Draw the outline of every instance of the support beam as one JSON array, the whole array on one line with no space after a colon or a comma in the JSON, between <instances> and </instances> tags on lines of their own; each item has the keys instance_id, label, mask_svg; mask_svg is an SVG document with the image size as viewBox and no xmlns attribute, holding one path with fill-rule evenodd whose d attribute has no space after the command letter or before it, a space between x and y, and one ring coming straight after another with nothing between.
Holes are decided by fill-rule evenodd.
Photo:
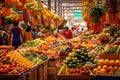
<instances>
[{"instance_id":1,"label":"support beam","mask_svg":"<svg viewBox=\"0 0 120 80\"><path fill-rule=\"evenodd\" d=\"M65 0L61 1L61 3L82 3L82 1L74 1L76 0L72 1L63 1Z\"/></svg>"},{"instance_id":2,"label":"support beam","mask_svg":"<svg viewBox=\"0 0 120 80\"><path fill-rule=\"evenodd\" d=\"M51 9L51 0L48 0L48 7L50 11Z\"/></svg>"},{"instance_id":3,"label":"support beam","mask_svg":"<svg viewBox=\"0 0 120 80\"><path fill-rule=\"evenodd\" d=\"M72 8L65 9L64 7L64 11L73 10L71 11L79 10L83 10L81 8L77 9L78 8L74 9L70 9Z\"/></svg>"},{"instance_id":4,"label":"support beam","mask_svg":"<svg viewBox=\"0 0 120 80\"><path fill-rule=\"evenodd\" d=\"M58 0L58 14L61 15L63 14L61 13L62 11L62 4L60 0Z\"/></svg>"},{"instance_id":5,"label":"support beam","mask_svg":"<svg viewBox=\"0 0 120 80\"><path fill-rule=\"evenodd\" d=\"M56 14L57 10L57 0L55 0L54 4L55 6L54 5L55 12Z\"/></svg>"},{"instance_id":6,"label":"support beam","mask_svg":"<svg viewBox=\"0 0 120 80\"><path fill-rule=\"evenodd\" d=\"M62 11L63 9L62 13L63 11L62 15L64 18L65 14L64 5Z\"/></svg>"}]
</instances>

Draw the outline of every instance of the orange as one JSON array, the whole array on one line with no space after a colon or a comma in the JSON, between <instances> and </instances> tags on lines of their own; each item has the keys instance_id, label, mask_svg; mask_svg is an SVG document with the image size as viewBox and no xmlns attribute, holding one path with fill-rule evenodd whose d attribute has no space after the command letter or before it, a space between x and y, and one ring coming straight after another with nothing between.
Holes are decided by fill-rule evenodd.
<instances>
[{"instance_id":1,"label":"orange","mask_svg":"<svg viewBox=\"0 0 120 80\"><path fill-rule=\"evenodd\" d=\"M104 68L107 72L108 69L108 66L104 65L103 66L103 70Z\"/></svg>"},{"instance_id":2,"label":"orange","mask_svg":"<svg viewBox=\"0 0 120 80\"><path fill-rule=\"evenodd\" d=\"M100 73L103 74L107 74L107 71L104 69L100 69Z\"/></svg>"},{"instance_id":3,"label":"orange","mask_svg":"<svg viewBox=\"0 0 120 80\"><path fill-rule=\"evenodd\" d=\"M103 68L101 67L103 66L99 66L97 67L98 71Z\"/></svg>"},{"instance_id":4,"label":"orange","mask_svg":"<svg viewBox=\"0 0 120 80\"><path fill-rule=\"evenodd\" d=\"M101 74L100 71L96 71L96 74Z\"/></svg>"},{"instance_id":5,"label":"orange","mask_svg":"<svg viewBox=\"0 0 120 80\"><path fill-rule=\"evenodd\" d=\"M118 69L120 70L120 65Z\"/></svg>"},{"instance_id":6,"label":"orange","mask_svg":"<svg viewBox=\"0 0 120 80\"><path fill-rule=\"evenodd\" d=\"M108 59L107 60L106 58L104 62L106 63L104 64L108 66L110 62Z\"/></svg>"},{"instance_id":7,"label":"orange","mask_svg":"<svg viewBox=\"0 0 120 80\"><path fill-rule=\"evenodd\" d=\"M99 69L95 68L94 67L93 74L97 74L96 73L98 70Z\"/></svg>"},{"instance_id":8,"label":"orange","mask_svg":"<svg viewBox=\"0 0 120 80\"><path fill-rule=\"evenodd\" d=\"M114 66L115 71L116 70L120 68L118 66Z\"/></svg>"},{"instance_id":9,"label":"orange","mask_svg":"<svg viewBox=\"0 0 120 80\"><path fill-rule=\"evenodd\" d=\"M115 74L114 71L109 71L108 74L110 75L114 75Z\"/></svg>"},{"instance_id":10,"label":"orange","mask_svg":"<svg viewBox=\"0 0 120 80\"><path fill-rule=\"evenodd\" d=\"M109 66L108 69L110 71L115 71L115 69L111 66Z\"/></svg>"},{"instance_id":11,"label":"orange","mask_svg":"<svg viewBox=\"0 0 120 80\"><path fill-rule=\"evenodd\" d=\"M120 60L115 60L115 64L116 66L120 66Z\"/></svg>"},{"instance_id":12,"label":"orange","mask_svg":"<svg viewBox=\"0 0 120 80\"><path fill-rule=\"evenodd\" d=\"M112 60L109 62L110 66L114 66L115 63L114 60Z\"/></svg>"},{"instance_id":13,"label":"orange","mask_svg":"<svg viewBox=\"0 0 120 80\"><path fill-rule=\"evenodd\" d=\"M102 65L100 66L104 65L104 59L100 59L98 62L98 65Z\"/></svg>"}]
</instances>

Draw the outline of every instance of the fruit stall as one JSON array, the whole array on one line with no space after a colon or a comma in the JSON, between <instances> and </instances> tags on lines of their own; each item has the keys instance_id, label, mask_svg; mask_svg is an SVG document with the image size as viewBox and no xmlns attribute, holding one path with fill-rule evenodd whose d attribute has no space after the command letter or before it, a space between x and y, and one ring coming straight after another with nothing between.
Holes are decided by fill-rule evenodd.
<instances>
[{"instance_id":1,"label":"fruit stall","mask_svg":"<svg viewBox=\"0 0 120 80\"><path fill-rule=\"evenodd\" d=\"M62 17L46 8L45 8L40 0L34 1L36 0L4 0L4 2L2 2L2 8L0 14L2 14L5 18L5 24L12 24L13 21L19 21L17 22L23 21L26 23L21 26L26 27L27 23L30 23L31 27L38 26L40 26L40 32L44 32L46 36L44 36L38 35L36 39L31 41L28 41L24 43L15 50L12 46L6 46L4 45L0 46L0 80L55 80L94 80L119 80L120 78L120 36L119 15L119 0L106 0L105 3L96 2L95 0L83 0L82 2L82 6L83 10L82 15L84 22L86 22L88 26L88 30L78 34L77 36L72 38L73 39L65 39L58 34L58 36L48 34L51 33L56 29L57 29L60 24L64 25L66 24L66 20ZM104 26L105 22L106 22L111 25L107 26Z\"/></svg>"}]
</instances>

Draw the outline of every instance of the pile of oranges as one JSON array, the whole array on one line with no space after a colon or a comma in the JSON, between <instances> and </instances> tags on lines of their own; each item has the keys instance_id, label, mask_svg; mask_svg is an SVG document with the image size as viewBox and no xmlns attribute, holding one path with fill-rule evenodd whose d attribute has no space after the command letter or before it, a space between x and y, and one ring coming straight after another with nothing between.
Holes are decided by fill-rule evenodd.
<instances>
[{"instance_id":1,"label":"pile of oranges","mask_svg":"<svg viewBox=\"0 0 120 80\"><path fill-rule=\"evenodd\" d=\"M26 58L21 55L21 54L15 52L11 52L7 54L12 58L12 60L13 58L15 62L21 65L25 66L26 69L28 69L34 66L35 64Z\"/></svg>"},{"instance_id":2,"label":"pile of oranges","mask_svg":"<svg viewBox=\"0 0 120 80\"><path fill-rule=\"evenodd\" d=\"M94 68L93 71L94 74L98 74L109 75L114 75L116 71L116 70L120 70L120 60L113 60L105 59L101 59L98 61L98 65L97 68Z\"/></svg>"}]
</instances>

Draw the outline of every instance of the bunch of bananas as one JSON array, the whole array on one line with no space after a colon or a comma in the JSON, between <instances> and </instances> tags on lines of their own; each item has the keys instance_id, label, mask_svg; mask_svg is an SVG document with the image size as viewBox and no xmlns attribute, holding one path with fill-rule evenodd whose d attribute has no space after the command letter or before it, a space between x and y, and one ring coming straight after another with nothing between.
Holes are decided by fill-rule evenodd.
<instances>
[{"instance_id":1,"label":"bunch of bananas","mask_svg":"<svg viewBox=\"0 0 120 80\"><path fill-rule=\"evenodd\" d=\"M82 15L83 19L85 22L89 19L90 15L89 12L91 8L95 3L95 1L93 0L83 0L82 3Z\"/></svg>"},{"instance_id":2,"label":"bunch of bananas","mask_svg":"<svg viewBox=\"0 0 120 80\"><path fill-rule=\"evenodd\" d=\"M67 65L65 64L63 64L58 73L58 75L63 74L69 74L69 69Z\"/></svg>"}]
</instances>

